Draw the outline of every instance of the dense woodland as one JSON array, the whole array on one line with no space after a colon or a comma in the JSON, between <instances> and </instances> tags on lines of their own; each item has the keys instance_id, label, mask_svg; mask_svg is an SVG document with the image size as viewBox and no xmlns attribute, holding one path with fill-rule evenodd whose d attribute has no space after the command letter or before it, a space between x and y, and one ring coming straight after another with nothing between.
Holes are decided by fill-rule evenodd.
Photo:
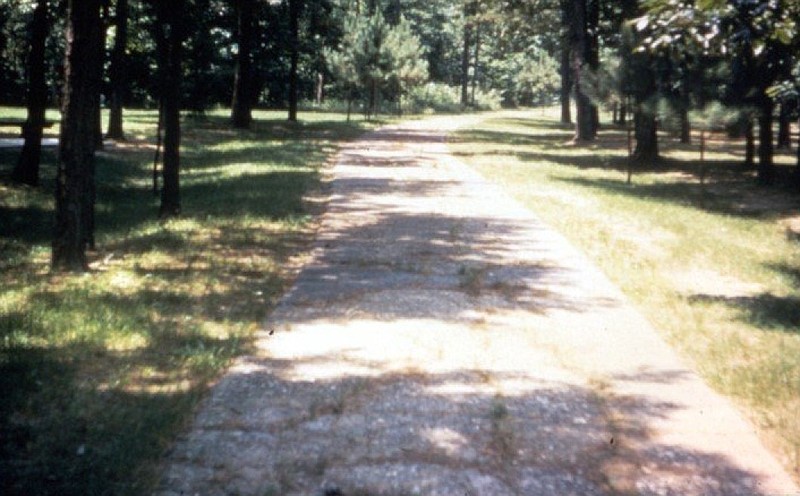
<instances>
[{"instance_id":1,"label":"dense woodland","mask_svg":"<svg viewBox=\"0 0 800 496\"><path fill-rule=\"evenodd\" d=\"M773 157L775 147L791 147L790 123L798 117L800 3L790 0L620 0L602 3L596 0L287 0L272 2L253 0L22 0L1 0L0 5L0 104L28 106L24 148L12 177L19 182L37 185L41 137L46 107L57 106L62 112L52 264L55 269L84 270L86 249L93 246L93 156L104 138L125 139L124 107L158 108L164 137L160 216L167 217L180 213L180 111L200 112L220 106L231 106L231 127L249 128L254 107L288 108L288 120L295 121L299 105L363 112L367 118L381 112L395 113L561 103L563 123L575 123L575 144L594 140L601 124L632 125L635 144L631 157L639 163L652 164L659 158L658 129L673 130L685 143L692 139L691 129L726 129L731 137L743 137L747 144L744 167L756 168L760 184L800 182L800 157L794 177L776 175ZM100 129L100 110L106 105L111 113L108 129ZM600 123L601 110L611 112L613 123Z\"/></svg>"}]
</instances>

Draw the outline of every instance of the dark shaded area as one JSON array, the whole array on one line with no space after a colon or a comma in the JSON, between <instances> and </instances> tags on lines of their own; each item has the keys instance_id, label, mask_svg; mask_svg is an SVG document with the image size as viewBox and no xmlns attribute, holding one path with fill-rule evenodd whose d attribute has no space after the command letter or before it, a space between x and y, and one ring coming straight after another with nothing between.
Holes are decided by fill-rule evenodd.
<instances>
[{"instance_id":1,"label":"dark shaded area","mask_svg":"<svg viewBox=\"0 0 800 496\"><path fill-rule=\"evenodd\" d=\"M800 286L800 265L793 265L786 263L775 264L774 262L770 264L766 264L766 267L784 277L788 277L795 285Z\"/></svg>"},{"instance_id":2,"label":"dark shaded area","mask_svg":"<svg viewBox=\"0 0 800 496\"><path fill-rule=\"evenodd\" d=\"M31 206L16 208L3 205L0 205L0 219L2 219L2 224L0 224L0 238L20 240L32 244L42 244L48 242L52 235L52 211L47 211L39 207Z\"/></svg>"},{"instance_id":3,"label":"dark shaded area","mask_svg":"<svg viewBox=\"0 0 800 496\"><path fill-rule=\"evenodd\" d=\"M153 477L153 465L170 441L173 433L183 422L182 414L199 400L202 391L193 390L163 394L127 391L125 387L101 383L106 378L88 377L81 372L86 366L74 357L111 362L114 369L122 371L132 367L149 367L158 372L170 373L159 361L161 345L156 339L150 347L131 353L113 353L89 343L77 343L70 350L15 347L0 351L0 454L0 492L6 495L133 495L146 493ZM186 337L185 351L210 346L225 347L230 343ZM0 333L4 334L19 316L0 316ZM147 384L137 384L146 390Z\"/></svg>"},{"instance_id":4,"label":"dark shaded area","mask_svg":"<svg viewBox=\"0 0 800 496\"><path fill-rule=\"evenodd\" d=\"M792 334L800 334L800 297L792 296L778 296L768 293L763 293L755 296L745 296L731 297L699 294L688 297L690 302L697 302L721 304L738 310L743 320L755 326L762 328L782 331Z\"/></svg>"},{"instance_id":5,"label":"dark shaded area","mask_svg":"<svg viewBox=\"0 0 800 496\"><path fill-rule=\"evenodd\" d=\"M681 205L719 214L768 220L776 220L783 217L787 211L800 206L800 200L785 198L776 199L773 203L765 202L763 195L756 186L742 182L732 182L707 186L692 182L677 182L646 184L626 184L625 180L589 179L566 177L558 177L557 180L583 187L602 190L617 195L639 198L659 203Z\"/></svg>"}]
</instances>

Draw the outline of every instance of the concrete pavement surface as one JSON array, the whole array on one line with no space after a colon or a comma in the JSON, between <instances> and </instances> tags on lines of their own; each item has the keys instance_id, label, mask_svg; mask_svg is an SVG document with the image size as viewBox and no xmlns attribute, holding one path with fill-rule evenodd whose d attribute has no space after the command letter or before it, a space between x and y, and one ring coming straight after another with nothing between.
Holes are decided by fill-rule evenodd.
<instances>
[{"instance_id":1,"label":"concrete pavement surface","mask_svg":"<svg viewBox=\"0 0 800 496\"><path fill-rule=\"evenodd\" d=\"M343 148L333 169L328 202L311 259L258 336L257 353L238 359L201 406L192 426L169 454L158 495L311 495L316 496L487 495L799 495L798 488L759 442L751 424L684 365L619 291L562 237L494 185L448 154L446 133L479 117L450 117L414 121L373 132Z\"/></svg>"}]
</instances>

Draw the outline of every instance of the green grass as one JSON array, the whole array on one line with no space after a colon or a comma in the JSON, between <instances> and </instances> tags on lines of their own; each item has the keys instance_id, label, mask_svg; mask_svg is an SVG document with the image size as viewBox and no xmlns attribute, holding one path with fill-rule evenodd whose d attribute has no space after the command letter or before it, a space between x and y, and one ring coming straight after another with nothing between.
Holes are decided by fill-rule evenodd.
<instances>
[{"instance_id":1,"label":"green grass","mask_svg":"<svg viewBox=\"0 0 800 496\"><path fill-rule=\"evenodd\" d=\"M127 111L126 125L129 141L108 147L97 156L97 251L90 254L92 272L85 275L51 274L48 266L52 216L55 150L46 150L40 188L19 187L7 180L19 150L0 149L0 432L0 494L146 494L155 481L159 459L189 418L194 405L234 357L252 349L253 334L288 284L308 245L318 207L307 197L321 187L321 168L341 141L357 136L367 127L336 114L301 114L301 124L287 124L283 113L256 112L253 131L230 130L224 112L185 118L182 157L182 216L162 223L157 220L158 202L152 192L151 164L156 123L154 111ZM0 109L0 117L18 116L20 109Z\"/></svg>"},{"instance_id":2,"label":"green grass","mask_svg":"<svg viewBox=\"0 0 800 496\"><path fill-rule=\"evenodd\" d=\"M743 145L726 141L722 135L713 135L707 159L708 177L701 186L698 145L680 145L665 135L661 140L665 161L635 170L632 185L626 184L626 142L624 130L605 128L596 143L584 146L570 144L572 131L558 124L553 113L536 112L498 113L474 128L461 131L450 138L453 152L497 182L583 250L641 309L649 319L715 388L735 399L757 424L764 438L795 477L800 476L800 256L798 242L787 235L785 220L800 214L800 197L784 191L756 187L752 172L740 170ZM781 152L776 159L786 174L794 163L794 151Z\"/></svg>"}]
</instances>

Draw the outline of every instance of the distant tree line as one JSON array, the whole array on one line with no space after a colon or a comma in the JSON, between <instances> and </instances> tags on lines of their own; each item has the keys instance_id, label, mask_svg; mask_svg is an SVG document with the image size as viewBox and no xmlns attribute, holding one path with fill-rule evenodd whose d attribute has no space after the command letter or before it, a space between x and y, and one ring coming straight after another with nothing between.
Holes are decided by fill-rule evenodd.
<instances>
[{"instance_id":1,"label":"distant tree line","mask_svg":"<svg viewBox=\"0 0 800 496\"><path fill-rule=\"evenodd\" d=\"M28 115L23 130L25 145L12 175L19 183L38 184L41 137L48 105L61 108L61 130L56 189L56 220L52 260L54 270L85 270L87 249L94 245L94 152L103 146L103 137L125 140L124 107L158 108L160 137L164 133L160 215L165 218L180 213L180 111L201 112L216 106L230 106L232 127L249 128L255 106L288 108L287 119L294 121L302 98L320 105L331 96L350 105L357 101L368 118L389 102L401 113L404 99L414 87L428 81L460 89L462 107L473 106L482 91L495 90L507 105L544 103L551 99L557 84L556 41L546 30L556 12L547 2L488 2L463 0L0 0L0 104L27 105ZM108 129L101 129L101 107L109 107Z\"/></svg>"},{"instance_id":2,"label":"distant tree line","mask_svg":"<svg viewBox=\"0 0 800 496\"><path fill-rule=\"evenodd\" d=\"M180 111L202 112L217 106L229 107L232 127L249 129L254 107L285 108L293 122L302 102L322 107L336 101L369 117L381 111L403 112L412 102L423 107L479 107L483 98L493 98L507 106L560 103L563 123L574 123L576 144L594 140L600 127L600 109L610 110L614 124L634 123L634 159L649 164L659 157L658 128L676 125L684 142L691 139L691 126L725 126L731 134L745 136L747 166L757 167L759 182L775 183L774 147L790 146L789 122L798 117L800 3L790 0L381 0L0 0L0 104L27 105L28 115L23 131L25 144L12 177L23 183L37 185L41 137L48 105L62 109L53 267L79 271L86 267L85 250L93 245L94 152L103 145L103 137L124 140L124 107L157 107L163 143L160 216L167 217L180 213ZM102 106L109 107L109 128L100 130ZM773 120L778 120L778 136L773 136ZM800 156L795 180L800 184Z\"/></svg>"}]
</instances>

